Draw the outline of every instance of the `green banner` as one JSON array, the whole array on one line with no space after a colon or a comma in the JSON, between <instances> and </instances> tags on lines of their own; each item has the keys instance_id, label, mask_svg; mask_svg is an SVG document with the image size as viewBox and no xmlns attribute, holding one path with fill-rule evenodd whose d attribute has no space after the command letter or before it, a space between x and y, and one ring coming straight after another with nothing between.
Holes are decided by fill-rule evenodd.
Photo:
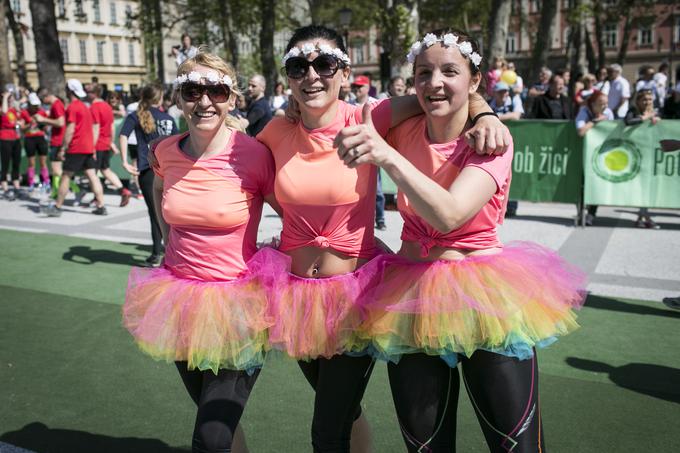
<instances>
[{"instance_id":1,"label":"green banner","mask_svg":"<svg viewBox=\"0 0 680 453\"><path fill-rule=\"evenodd\" d=\"M649 120L637 126L626 126L622 121L609 121L600 123L586 134L584 146L585 177L584 198L585 204L639 207L672 208L680 208L680 151L664 153L659 146L659 140L664 139L673 139L680 140L680 120L663 120L653 126Z\"/></svg>"},{"instance_id":2,"label":"green banner","mask_svg":"<svg viewBox=\"0 0 680 453\"><path fill-rule=\"evenodd\" d=\"M520 120L507 123L513 138L514 144L513 174L510 195L510 199L543 202L580 202L583 169L582 150L582 141L576 132L573 121ZM383 192L388 193L396 193L396 186L383 171Z\"/></svg>"}]
</instances>

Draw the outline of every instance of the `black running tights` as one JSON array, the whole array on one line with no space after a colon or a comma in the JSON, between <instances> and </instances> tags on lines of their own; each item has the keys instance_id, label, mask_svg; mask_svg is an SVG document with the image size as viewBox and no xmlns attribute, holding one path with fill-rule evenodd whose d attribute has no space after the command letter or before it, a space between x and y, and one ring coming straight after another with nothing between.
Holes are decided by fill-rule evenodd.
<instances>
[{"instance_id":1,"label":"black running tights","mask_svg":"<svg viewBox=\"0 0 680 453\"><path fill-rule=\"evenodd\" d=\"M361 413L360 404L369 381L375 361L369 356L354 357L345 355L336 355L329 359L321 358L308 362L300 361L298 363L304 375L315 390L314 414L312 424L312 444L315 453L349 453L352 427L355 420Z\"/></svg>"},{"instance_id":2,"label":"black running tights","mask_svg":"<svg viewBox=\"0 0 680 453\"><path fill-rule=\"evenodd\" d=\"M192 442L192 453L230 453L234 434L250 394L259 374L259 368L251 376L244 371L220 369L216 376L212 371L187 370L187 362L176 362L177 367L188 393L198 407Z\"/></svg>"},{"instance_id":3,"label":"black running tights","mask_svg":"<svg viewBox=\"0 0 680 453\"><path fill-rule=\"evenodd\" d=\"M540 415L538 392L538 373L536 356L527 361L479 350L470 357L460 359L464 383L491 453L545 453ZM437 356L429 356L425 354L408 354L403 356L398 364L390 363L388 369L391 389L403 437L409 453L422 453L455 452L456 438L456 416L460 379L457 368L451 368Z\"/></svg>"}]
</instances>

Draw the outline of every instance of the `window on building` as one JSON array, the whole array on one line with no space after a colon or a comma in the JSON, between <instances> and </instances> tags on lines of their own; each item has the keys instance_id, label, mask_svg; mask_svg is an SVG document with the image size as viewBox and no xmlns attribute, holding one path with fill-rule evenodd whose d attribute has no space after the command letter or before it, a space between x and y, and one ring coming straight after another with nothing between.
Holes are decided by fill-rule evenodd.
<instances>
[{"instance_id":1,"label":"window on building","mask_svg":"<svg viewBox=\"0 0 680 453\"><path fill-rule=\"evenodd\" d=\"M603 29L603 36L604 44L606 48L616 48L618 39L618 24L613 23L611 24L606 24Z\"/></svg>"},{"instance_id":2,"label":"window on building","mask_svg":"<svg viewBox=\"0 0 680 453\"><path fill-rule=\"evenodd\" d=\"M80 63L85 64L87 63L87 50L86 41L84 40L79 40L80 61Z\"/></svg>"},{"instance_id":3,"label":"window on building","mask_svg":"<svg viewBox=\"0 0 680 453\"><path fill-rule=\"evenodd\" d=\"M68 63L70 61L69 57L68 46L68 40L64 38L60 39L59 38L59 43L61 50L63 58L64 63Z\"/></svg>"},{"instance_id":4,"label":"window on building","mask_svg":"<svg viewBox=\"0 0 680 453\"><path fill-rule=\"evenodd\" d=\"M105 41L98 41L97 44L97 63L100 64L104 64L104 51Z\"/></svg>"},{"instance_id":5,"label":"window on building","mask_svg":"<svg viewBox=\"0 0 680 453\"><path fill-rule=\"evenodd\" d=\"M134 44L132 43L128 43L128 51L129 61L129 65L134 66L135 64L135 53Z\"/></svg>"},{"instance_id":6,"label":"window on building","mask_svg":"<svg viewBox=\"0 0 680 453\"><path fill-rule=\"evenodd\" d=\"M360 64L364 63L365 59L364 50L365 40L360 38L356 38L350 41L351 45L352 56L351 59L353 63Z\"/></svg>"},{"instance_id":7,"label":"window on building","mask_svg":"<svg viewBox=\"0 0 680 453\"><path fill-rule=\"evenodd\" d=\"M101 22L101 13L100 4L99 0L93 0L94 22Z\"/></svg>"},{"instance_id":8,"label":"window on building","mask_svg":"<svg viewBox=\"0 0 680 453\"><path fill-rule=\"evenodd\" d=\"M125 10L125 27L129 29L133 28L132 27L132 20L133 14L131 5L126 5Z\"/></svg>"},{"instance_id":9,"label":"window on building","mask_svg":"<svg viewBox=\"0 0 680 453\"><path fill-rule=\"evenodd\" d=\"M653 33L651 25L641 25L638 29L638 46L649 46L653 45Z\"/></svg>"},{"instance_id":10,"label":"window on building","mask_svg":"<svg viewBox=\"0 0 680 453\"><path fill-rule=\"evenodd\" d=\"M12 0L11 4L11 8L14 13L21 13L21 1L19 0Z\"/></svg>"},{"instance_id":11,"label":"window on building","mask_svg":"<svg viewBox=\"0 0 680 453\"><path fill-rule=\"evenodd\" d=\"M111 1L110 4L110 24L113 25L117 25L117 6L115 1Z\"/></svg>"},{"instance_id":12,"label":"window on building","mask_svg":"<svg viewBox=\"0 0 680 453\"><path fill-rule=\"evenodd\" d=\"M58 17L61 18L65 18L66 14L66 11L65 0L59 0L57 1L57 5Z\"/></svg>"},{"instance_id":13,"label":"window on building","mask_svg":"<svg viewBox=\"0 0 680 453\"><path fill-rule=\"evenodd\" d=\"M516 38L514 33L508 33L506 39L506 53L515 53L516 51Z\"/></svg>"},{"instance_id":14,"label":"window on building","mask_svg":"<svg viewBox=\"0 0 680 453\"><path fill-rule=\"evenodd\" d=\"M87 17L85 13L83 8L83 4L82 0L75 0L75 16L78 21L86 21Z\"/></svg>"},{"instance_id":15,"label":"window on building","mask_svg":"<svg viewBox=\"0 0 680 453\"><path fill-rule=\"evenodd\" d=\"M112 43L113 57L113 64L116 65L120 65L120 53L119 44L118 42L114 42Z\"/></svg>"}]
</instances>

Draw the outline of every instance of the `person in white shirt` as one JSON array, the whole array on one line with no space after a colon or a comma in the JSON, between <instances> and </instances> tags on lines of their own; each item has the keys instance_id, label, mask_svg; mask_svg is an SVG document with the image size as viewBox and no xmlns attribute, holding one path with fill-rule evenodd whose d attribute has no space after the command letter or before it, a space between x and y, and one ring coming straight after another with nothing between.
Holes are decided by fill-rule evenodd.
<instances>
[{"instance_id":1,"label":"person in white shirt","mask_svg":"<svg viewBox=\"0 0 680 453\"><path fill-rule=\"evenodd\" d=\"M608 69L608 77L610 81L610 88L608 93L608 105L614 114L616 118L621 119L625 117L629 107L629 100L631 96L630 87L630 83L622 75L622 67L618 64L611 64Z\"/></svg>"},{"instance_id":2,"label":"person in white shirt","mask_svg":"<svg viewBox=\"0 0 680 453\"><path fill-rule=\"evenodd\" d=\"M643 65L640 70L640 79L636 83L635 88L635 92L645 91L649 91L652 93L654 106L657 108L659 107L659 96L657 88L657 84L654 78L655 74L655 70L652 66L648 65Z\"/></svg>"},{"instance_id":3,"label":"person in white shirt","mask_svg":"<svg viewBox=\"0 0 680 453\"><path fill-rule=\"evenodd\" d=\"M501 121L510 120L519 120L524 113L522 102L518 95L510 96L510 87L505 82L499 81L494 87L494 96L489 104L492 109L498 116Z\"/></svg>"},{"instance_id":4,"label":"person in white shirt","mask_svg":"<svg viewBox=\"0 0 680 453\"><path fill-rule=\"evenodd\" d=\"M663 107L667 92L668 75L669 67L668 63L664 62L659 66L658 71L654 76L654 80L656 84L656 88L658 96L659 103L658 107L661 108Z\"/></svg>"},{"instance_id":5,"label":"person in white shirt","mask_svg":"<svg viewBox=\"0 0 680 453\"><path fill-rule=\"evenodd\" d=\"M198 53L198 49L192 45L192 41L190 36L186 33L181 36L182 46L176 46L172 48L172 53L175 57L177 66L181 65L186 59L193 58Z\"/></svg>"}]
</instances>

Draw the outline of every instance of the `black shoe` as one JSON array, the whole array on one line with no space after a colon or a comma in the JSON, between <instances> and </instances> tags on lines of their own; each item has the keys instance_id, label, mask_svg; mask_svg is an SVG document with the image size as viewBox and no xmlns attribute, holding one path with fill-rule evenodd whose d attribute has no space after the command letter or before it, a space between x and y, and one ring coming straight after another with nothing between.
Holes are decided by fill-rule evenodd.
<instances>
[{"instance_id":1,"label":"black shoe","mask_svg":"<svg viewBox=\"0 0 680 453\"><path fill-rule=\"evenodd\" d=\"M100 215L103 216L108 215L108 213L105 207L106 206L101 206L99 207L98 207L92 211L92 214L96 215Z\"/></svg>"},{"instance_id":2,"label":"black shoe","mask_svg":"<svg viewBox=\"0 0 680 453\"><path fill-rule=\"evenodd\" d=\"M381 231L382 231L386 230L386 226L385 222L381 221L379 223L378 221L375 228Z\"/></svg>"},{"instance_id":3,"label":"black shoe","mask_svg":"<svg viewBox=\"0 0 680 453\"><path fill-rule=\"evenodd\" d=\"M162 259L161 255L151 254L145 261L145 266L148 267L159 267L162 261Z\"/></svg>"},{"instance_id":4,"label":"black shoe","mask_svg":"<svg viewBox=\"0 0 680 453\"><path fill-rule=\"evenodd\" d=\"M505 214L505 218L510 218L515 217L517 213L515 209L507 209Z\"/></svg>"}]
</instances>

